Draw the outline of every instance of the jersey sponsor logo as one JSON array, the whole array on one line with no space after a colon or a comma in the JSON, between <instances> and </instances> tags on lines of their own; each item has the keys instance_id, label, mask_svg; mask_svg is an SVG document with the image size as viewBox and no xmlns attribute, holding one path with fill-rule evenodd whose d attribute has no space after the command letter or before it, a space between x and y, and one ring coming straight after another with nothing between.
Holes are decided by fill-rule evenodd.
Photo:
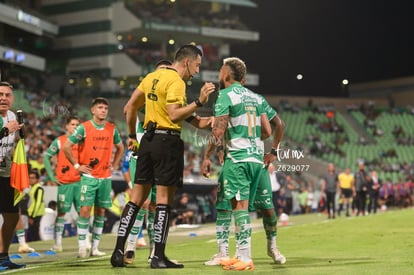
<instances>
[{"instance_id":1,"label":"jersey sponsor logo","mask_svg":"<svg viewBox=\"0 0 414 275\"><path fill-rule=\"evenodd\" d=\"M93 137L93 141L108 141L109 139L109 137L107 136L103 136L101 137Z\"/></svg>"},{"instance_id":2,"label":"jersey sponsor logo","mask_svg":"<svg viewBox=\"0 0 414 275\"><path fill-rule=\"evenodd\" d=\"M102 146L94 146L91 148L95 151L100 150L108 150L109 148L110 147Z\"/></svg>"}]
</instances>

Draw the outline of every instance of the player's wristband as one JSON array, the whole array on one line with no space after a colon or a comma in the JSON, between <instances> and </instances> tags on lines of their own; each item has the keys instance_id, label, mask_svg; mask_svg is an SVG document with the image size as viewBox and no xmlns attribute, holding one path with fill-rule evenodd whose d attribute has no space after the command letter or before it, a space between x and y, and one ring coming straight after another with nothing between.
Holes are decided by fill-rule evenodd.
<instances>
[{"instance_id":1,"label":"player's wristband","mask_svg":"<svg viewBox=\"0 0 414 275\"><path fill-rule=\"evenodd\" d=\"M198 107L202 107L203 105L198 98L194 100L194 101L197 106Z\"/></svg>"},{"instance_id":2,"label":"player's wristband","mask_svg":"<svg viewBox=\"0 0 414 275\"><path fill-rule=\"evenodd\" d=\"M137 138L137 134L135 133L131 134L129 134L128 137L132 139L136 139Z\"/></svg>"},{"instance_id":3,"label":"player's wristband","mask_svg":"<svg viewBox=\"0 0 414 275\"><path fill-rule=\"evenodd\" d=\"M272 147L270 154L271 154L275 156L277 156L278 152L277 154L277 149L276 149Z\"/></svg>"},{"instance_id":4,"label":"player's wristband","mask_svg":"<svg viewBox=\"0 0 414 275\"><path fill-rule=\"evenodd\" d=\"M76 170L78 170L80 167L79 163L77 163L73 165Z\"/></svg>"}]
</instances>

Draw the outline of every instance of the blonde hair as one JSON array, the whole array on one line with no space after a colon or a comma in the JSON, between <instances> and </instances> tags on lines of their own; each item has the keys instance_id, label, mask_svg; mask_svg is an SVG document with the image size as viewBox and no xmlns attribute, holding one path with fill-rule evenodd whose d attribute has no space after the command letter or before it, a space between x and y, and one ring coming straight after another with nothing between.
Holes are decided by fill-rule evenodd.
<instances>
[{"instance_id":1,"label":"blonde hair","mask_svg":"<svg viewBox=\"0 0 414 275\"><path fill-rule=\"evenodd\" d=\"M246 66L244 61L237 57L228 57L223 60L223 64L228 67L229 67L233 78L235 81L239 81L240 82L245 77L247 70Z\"/></svg>"}]
</instances>

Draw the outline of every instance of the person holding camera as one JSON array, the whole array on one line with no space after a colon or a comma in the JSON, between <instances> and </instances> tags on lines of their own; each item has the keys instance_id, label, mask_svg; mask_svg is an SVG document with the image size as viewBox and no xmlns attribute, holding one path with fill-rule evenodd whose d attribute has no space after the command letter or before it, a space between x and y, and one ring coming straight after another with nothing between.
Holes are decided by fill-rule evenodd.
<instances>
[{"instance_id":1,"label":"person holding camera","mask_svg":"<svg viewBox=\"0 0 414 275\"><path fill-rule=\"evenodd\" d=\"M19 264L11 261L9 255L9 248L12 241L15 229L19 219L19 204L14 205L14 188L11 187L10 177L11 173L13 150L16 139L16 131L20 130L23 126L23 124L19 124L14 113L10 109L14 101L13 86L7 82L3 81L0 84L0 113L1 117L0 122L0 142L2 145L2 150L0 150L0 184L1 188L0 197L0 212L3 217L3 222L1 226L0 249L0 271L14 269L24 268L26 264Z\"/></svg>"}]
</instances>

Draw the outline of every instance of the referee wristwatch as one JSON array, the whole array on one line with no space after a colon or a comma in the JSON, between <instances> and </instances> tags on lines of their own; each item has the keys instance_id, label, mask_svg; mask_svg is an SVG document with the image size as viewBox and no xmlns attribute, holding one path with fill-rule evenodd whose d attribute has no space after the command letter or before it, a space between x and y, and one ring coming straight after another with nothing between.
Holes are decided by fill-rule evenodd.
<instances>
[{"instance_id":1,"label":"referee wristwatch","mask_svg":"<svg viewBox=\"0 0 414 275\"><path fill-rule=\"evenodd\" d=\"M278 150L272 147L270 154L275 155L273 156L277 156L278 152L276 151Z\"/></svg>"},{"instance_id":2,"label":"referee wristwatch","mask_svg":"<svg viewBox=\"0 0 414 275\"><path fill-rule=\"evenodd\" d=\"M204 105L200 102L199 98L195 99L194 101L197 106L197 107L201 107Z\"/></svg>"}]
</instances>

